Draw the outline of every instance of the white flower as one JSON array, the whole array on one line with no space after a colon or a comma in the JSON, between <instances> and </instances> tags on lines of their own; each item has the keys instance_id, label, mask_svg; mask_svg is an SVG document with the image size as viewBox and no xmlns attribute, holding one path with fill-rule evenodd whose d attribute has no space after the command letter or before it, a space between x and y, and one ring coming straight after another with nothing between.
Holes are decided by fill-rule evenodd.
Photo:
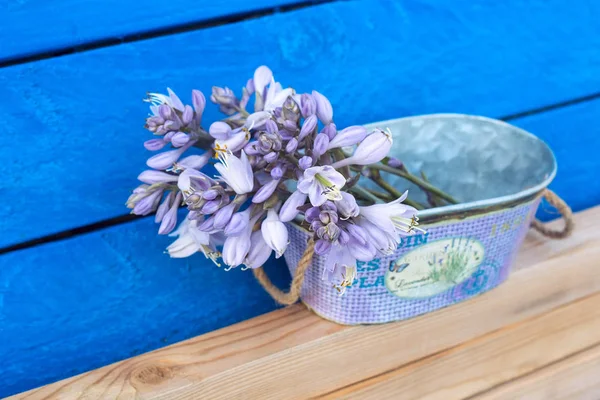
<instances>
[{"instance_id":1,"label":"white flower","mask_svg":"<svg viewBox=\"0 0 600 400\"><path fill-rule=\"evenodd\" d=\"M418 219L416 216L417 210L413 207L401 203L407 198L407 191L398 199L386 204L377 204L360 208L360 215L379 228L388 233L394 233L404 235L418 231L425 232L418 227Z\"/></svg>"},{"instance_id":2,"label":"white flower","mask_svg":"<svg viewBox=\"0 0 600 400\"><path fill-rule=\"evenodd\" d=\"M197 229L199 220L190 220L186 218L179 226L179 228L168 236L178 236L178 238L166 248L171 258L183 258L188 257L201 250L205 257L211 259L217 266L221 265L216 261L220 255L217 251L215 243L210 234Z\"/></svg>"},{"instance_id":3,"label":"white flower","mask_svg":"<svg viewBox=\"0 0 600 400\"><path fill-rule=\"evenodd\" d=\"M158 108L161 104L165 104L172 108L183 112L185 108L183 104L176 94L169 88L167 89L169 96L157 93L148 93L148 99L144 100L151 103L150 108L151 111L154 116L159 116Z\"/></svg>"},{"instance_id":4,"label":"white flower","mask_svg":"<svg viewBox=\"0 0 600 400\"><path fill-rule=\"evenodd\" d=\"M276 259L282 256L285 251L289 243L288 238L288 232L284 223L280 221L277 213L272 209L268 210L267 218L262 222L261 229L263 238L267 245L276 252Z\"/></svg>"},{"instance_id":5,"label":"white flower","mask_svg":"<svg viewBox=\"0 0 600 400\"><path fill-rule=\"evenodd\" d=\"M219 158L221 162L215 165L215 167L220 174L220 178L238 194L245 194L250 192L253 190L254 182L254 178L251 165L243 149L241 152L241 158L238 158L228 151L224 152L219 152Z\"/></svg>"},{"instance_id":6,"label":"white flower","mask_svg":"<svg viewBox=\"0 0 600 400\"><path fill-rule=\"evenodd\" d=\"M301 193L308 194L310 201L313 206L319 206L323 204L328 200L338 201L343 199L340 190L345 184L346 180L342 174L337 171L331 166L317 166L306 169L303 175L298 182L297 188Z\"/></svg>"},{"instance_id":7,"label":"white flower","mask_svg":"<svg viewBox=\"0 0 600 400\"><path fill-rule=\"evenodd\" d=\"M387 156L391 149L393 142L391 131L384 131L376 128L372 133L364 138L358 145L352 156L333 163L333 167L338 168L349 165L367 165L379 162L380 161Z\"/></svg>"}]
</instances>

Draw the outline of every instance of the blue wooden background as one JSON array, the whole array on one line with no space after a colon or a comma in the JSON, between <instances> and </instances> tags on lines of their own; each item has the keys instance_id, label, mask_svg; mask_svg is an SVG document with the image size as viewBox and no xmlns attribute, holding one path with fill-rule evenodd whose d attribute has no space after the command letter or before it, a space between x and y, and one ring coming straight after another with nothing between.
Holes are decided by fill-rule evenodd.
<instances>
[{"instance_id":1,"label":"blue wooden background","mask_svg":"<svg viewBox=\"0 0 600 400\"><path fill-rule=\"evenodd\" d=\"M174 1L93 0L0 0L0 104L2 127L0 154L0 387L0 397L48 383L237 322L277 308L273 301L260 289L249 272L219 270L199 256L183 260L171 260L162 252L171 239L158 236L150 217L128 221L124 203L148 157L141 144L148 136L141 126L148 109L141 101L147 91L162 91L168 85L185 98L193 87L209 92L211 85L241 87L259 64L268 64L281 82L302 90L317 89L331 98L339 126L432 112L461 112L503 118L544 138L556 152L560 171L552 187L577 210L600 204L600 127L600 3L590 0L510 0L499 2L464 0L395 0L314 1L282 0ZM272 261L269 271L281 285L290 278L284 263ZM217 116L214 106L204 119L208 121Z\"/></svg>"}]
</instances>

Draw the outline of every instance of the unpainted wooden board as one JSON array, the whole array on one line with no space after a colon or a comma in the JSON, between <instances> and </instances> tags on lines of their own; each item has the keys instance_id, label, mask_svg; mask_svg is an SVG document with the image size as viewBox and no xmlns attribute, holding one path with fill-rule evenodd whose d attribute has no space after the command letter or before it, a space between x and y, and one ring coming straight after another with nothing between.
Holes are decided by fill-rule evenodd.
<instances>
[{"instance_id":1,"label":"unpainted wooden board","mask_svg":"<svg viewBox=\"0 0 600 400\"><path fill-rule=\"evenodd\" d=\"M600 396L600 346L593 347L567 358L548 367L497 388L489 392L473 398L474 400L597 400Z\"/></svg>"},{"instance_id":2,"label":"unpainted wooden board","mask_svg":"<svg viewBox=\"0 0 600 400\"><path fill-rule=\"evenodd\" d=\"M15 59L58 50L84 46L92 42L119 40L126 36L133 36L159 30L174 29L189 24L206 22L222 17L230 17L300 3L298 0L229 0L171 1L147 0L142 3L134 0L56 0L52 1L30 0L8 0L0 4L0 63Z\"/></svg>"},{"instance_id":3,"label":"unpainted wooden board","mask_svg":"<svg viewBox=\"0 0 600 400\"><path fill-rule=\"evenodd\" d=\"M519 0L499 2L362 0L327 4L223 26L132 43L0 69L0 86L4 89L0 104L3 114L3 133L0 142L0 176L4 177L0 190L0 247L125 214L124 204L150 154L141 145L153 136L141 128L148 111L142 100L146 92L164 91L169 85L188 103L192 87L210 93L211 85L228 86L238 91L261 63L271 66L277 79L302 91L317 89L329 97L334 107L334 118L339 127L423 113L446 112L469 113L497 117L575 98L600 91L600 77L595 68L600 62L599 2L550 0L546 2ZM576 209L598 203L598 187L592 187L599 160L593 155L600 136L595 120L600 104L584 109L574 108L569 116L534 126L530 130L544 138L551 127L564 134L554 136L553 148L564 147L567 155L558 159L562 169L556 181ZM204 118L205 126L218 117L215 106L210 106ZM587 173L575 176L582 159L589 160ZM583 179L588 185L572 185Z\"/></svg>"},{"instance_id":4,"label":"unpainted wooden board","mask_svg":"<svg viewBox=\"0 0 600 400\"><path fill-rule=\"evenodd\" d=\"M93 398L109 392L114 399L120 394L125 398L134 394L141 399L194 399L198 398L225 399L259 398L264 399L294 399L325 394L362 380L377 376L433 354L439 353L486 334L546 313L556 308L600 291L599 259L600 255L600 232L593 226L579 230L569 240L573 247L558 254L548 254L531 247L539 257L533 266L518 271L504 284L488 293L460 304L417 318L397 323L369 326L341 327L314 317L309 311L294 307L261 317L261 321L252 320L116 364L111 365L28 393L28 399L46 398L51 393L66 399L75 397L72 393ZM598 217L599 208L578 214L577 219ZM273 320L273 324L259 333L256 326ZM283 318L288 313L293 314L292 321L300 321L291 329L292 322ZM583 244L580 236L588 238Z\"/></svg>"},{"instance_id":5,"label":"unpainted wooden board","mask_svg":"<svg viewBox=\"0 0 600 400\"><path fill-rule=\"evenodd\" d=\"M500 330L462 344L451 349L426 357L415 362L373 378L358 382L323 396L322 399L435 400L466 399L490 388L521 377L596 344L600 342L600 337L597 333L600 329L600 294L595 294L533 318L505 327ZM525 387L522 393L527 394L529 388Z\"/></svg>"}]
</instances>

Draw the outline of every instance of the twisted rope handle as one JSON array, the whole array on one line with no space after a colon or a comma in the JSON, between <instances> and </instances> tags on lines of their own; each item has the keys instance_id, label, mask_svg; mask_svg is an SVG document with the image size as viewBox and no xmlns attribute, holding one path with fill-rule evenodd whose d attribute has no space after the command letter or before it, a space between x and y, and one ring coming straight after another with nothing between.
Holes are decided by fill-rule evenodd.
<instances>
[{"instance_id":1,"label":"twisted rope handle","mask_svg":"<svg viewBox=\"0 0 600 400\"><path fill-rule=\"evenodd\" d=\"M531 225L536 230L546 237L557 239L568 237L572 232L574 228L573 214L571 208L557 195L552 191L548 189L545 189L543 196L549 204L556 208L561 215L564 222L564 226L561 230L556 230L548 227L539 220L534 220Z\"/></svg>"},{"instance_id":2,"label":"twisted rope handle","mask_svg":"<svg viewBox=\"0 0 600 400\"><path fill-rule=\"evenodd\" d=\"M253 270L254 275L263 288L270 294L275 301L283 305L290 305L296 303L300 297L301 288L304 281L306 271L311 264L314 253L314 240L311 236L307 244L307 247L298 264L288 292L284 292L275 286L267 276L262 266Z\"/></svg>"}]
</instances>

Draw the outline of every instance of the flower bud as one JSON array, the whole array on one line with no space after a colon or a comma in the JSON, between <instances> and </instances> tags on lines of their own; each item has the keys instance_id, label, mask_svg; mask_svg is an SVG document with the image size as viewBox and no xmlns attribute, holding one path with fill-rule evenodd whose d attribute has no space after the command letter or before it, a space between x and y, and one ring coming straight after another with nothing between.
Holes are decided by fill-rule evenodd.
<instances>
[{"instance_id":1,"label":"flower bud","mask_svg":"<svg viewBox=\"0 0 600 400\"><path fill-rule=\"evenodd\" d=\"M156 151L162 149L167 143L162 139L152 139L145 142L144 141L144 146L147 150L152 151Z\"/></svg>"},{"instance_id":2,"label":"flower bud","mask_svg":"<svg viewBox=\"0 0 600 400\"><path fill-rule=\"evenodd\" d=\"M158 233L162 235L165 235L169 233L174 229L177 222L177 212L182 199L181 192L176 196L175 200L168 211L167 211L162 219L161 225L160 225Z\"/></svg>"},{"instance_id":3,"label":"flower bud","mask_svg":"<svg viewBox=\"0 0 600 400\"><path fill-rule=\"evenodd\" d=\"M201 210L203 214L207 215L215 213L219 208L221 204L221 200L212 200L208 201L203 205Z\"/></svg>"},{"instance_id":4,"label":"flower bud","mask_svg":"<svg viewBox=\"0 0 600 400\"><path fill-rule=\"evenodd\" d=\"M272 209L268 210L267 218L261 223L261 230L263 238L269 247L276 252L276 258L281 257L285 251L288 245L288 232L284 223L280 221L276 212Z\"/></svg>"},{"instance_id":5,"label":"flower bud","mask_svg":"<svg viewBox=\"0 0 600 400\"><path fill-rule=\"evenodd\" d=\"M271 163L277 160L278 156L278 153L274 152L270 152L263 157L264 159L267 163Z\"/></svg>"},{"instance_id":6,"label":"flower bud","mask_svg":"<svg viewBox=\"0 0 600 400\"><path fill-rule=\"evenodd\" d=\"M273 79L273 75L271 70L266 66L263 65L257 68L254 73L253 80L254 86L256 93L260 95L264 100L265 94L265 90L266 86L270 84Z\"/></svg>"},{"instance_id":7,"label":"flower bud","mask_svg":"<svg viewBox=\"0 0 600 400\"><path fill-rule=\"evenodd\" d=\"M206 165L212 156L212 151L209 150L202 155L194 155L188 156L182 159L177 162L178 166L186 169L188 168L200 170Z\"/></svg>"},{"instance_id":8,"label":"flower bud","mask_svg":"<svg viewBox=\"0 0 600 400\"><path fill-rule=\"evenodd\" d=\"M287 153L294 153L296 150L298 146L298 141L296 138L292 138L287 144L285 149Z\"/></svg>"},{"instance_id":9,"label":"flower bud","mask_svg":"<svg viewBox=\"0 0 600 400\"><path fill-rule=\"evenodd\" d=\"M188 105L186 105L182 114L182 122L186 125L190 124L193 118L194 114L193 109Z\"/></svg>"},{"instance_id":10,"label":"flower bud","mask_svg":"<svg viewBox=\"0 0 600 400\"><path fill-rule=\"evenodd\" d=\"M308 136L309 134L313 134L318 122L317 118L315 115L311 115L304 120L299 136L299 140L301 140Z\"/></svg>"},{"instance_id":11,"label":"flower bud","mask_svg":"<svg viewBox=\"0 0 600 400\"><path fill-rule=\"evenodd\" d=\"M300 101L302 117L307 118L312 115L315 115L316 111L316 103L313 97L309 94L306 93L301 95Z\"/></svg>"},{"instance_id":12,"label":"flower bud","mask_svg":"<svg viewBox=\"0 0 600 400\"><path fill-rule=\"evenodd\" d=\"M262 128L266 125L267 121L271 119L271 113L264 111L260 111L249 115L246 120L245 126L249 129L258 129Z\"/></svg>"},{"instance_id":13,"label":"flower bud","mask_svg":"<svg viewBox=\"0 0 600 400\"><path fill-rule=\"evenodd\" d=\"M387 165L391 167L400 169L403 168L403 164L404 165L402 161L394 157L389 157Z\"/></svg>"},{"instance_id":14,"label":"flower bud","mask_svg":"<svg viewBox=\"0 0 600 400\"><path fill-rule=\"evenodd\" d=\"M351 126L340 131L329 143L328 150L335 148L337 148L349 146L353 146L362 141L367 135L367 131L364 127L360 126Z\"/></svg>"},{"instance_id":15,"label":"flower bud","mask_svg":"<svg viewBox=\"0 0 600 400\"><path fill-rule=\"evenodd\" d=\"M177 132L171 139L171 142L174 147L181 147L188 143L190 139L190 137L185 133L181 132Z\"/></svg>"},{"instance_id":16,"label":"flower bud","mask_svg":"<svg viewBox=\"0 0 600 400\"><path fill-rule=\"evenodd\" d=\"M205 97L201 91L195 89L193 90L192 91L192 103L197 116L200 119L202 115L205 108L206 102L206 101Z\"/></svg>"},{"instance_id":17,"label":"flower bud","mask_svg":"<svg viewBox=\"0 0 600 400\"><path fill-rule=\"evenodd\" d=\"M138 215L147 215L156 210L157 207L162 197L163 191L162 189L155 191L139 200L135 205L132 211L133 214Z\"/></svg>"},{"instance_id":18,"label":"flower bud","mask_svg":"<svg viewBox=\"0 0 600 400\"><path fill-rule=\"evenodd\" d=\"M214 216L214 228L221 230L225 228L230 221L234 212L236 205L235 203L231 203L217 211Z\"/></svg>"},{"instance_id":19,"label":"flower bud","mask_svg":"<svg viewBox=\"0 0 600 400\"><path fill-rule=\"evenodd\" d=\"M151 168L159 170L165 170L173 165L179 158L183 152L181 148L176 150L173 150L160 153L155 155L148 159L146 164Z\"/></svg>"},{"instance_id":20,"label":"flower bud","mask_svg":"<svg viewBox=\"0 0 600 400\"><path fill-rule=\"evenodd\" d=\"M280 180L283 176L285 172L285 168L279 165L277 166L271 170L271 176L273 179Z\"/></svg>"},{"instance_id":21,"label":"flower bud","mask_svg":"<svg viewBox=\"0 0 600 400\"><path fill-rule=\"evenodd\" d=\"M320 239L315 242L315 251L317 254L322 256L325 255L329 252L331 248L332 242L331 242L327 240Z\"/></svg>"},{"instance_id":22,"label":"flower bud","mask_svg":"<svg viewBox=\"0 0 600 400\"><path fill-rule=\"evenodd\" d=\"M235 236L239 235L244 232L244 230L248 227L249 221L249 217L250 209L233 214L230 221L227 225L224 231L226 236Z\"/></svg>"},{"instance_id":23,"label":"flower bud","mask_svg":"<svg viewBox=\"0 0 600 400\"><path fill-rule=\"evenodd\" d=\"M342 219L347 219L351 217L355 217L359 215L360 210L358 205L353 195L347 192L342 191L341 194L342 199L335 202L338 212L342 217Z\"/></svg>"},{"instance_id":24,"label":"flower bud","mask_svg":"<svg viewBox=\"0 0 600 400\"><path fill-rule=\"evenodd\" d=\"M261 187L255 194L252 199L252 203L261 203L267 200L275 191L280 181L275 179L273 179Z\"/></svg>"},{"instance_id":25,"label":"flower bud","mask_svg":"<svg viewBox=\"0 0 600 400\"><path fill-rule=\"evenodd\" d=\"M313 163L313 161L312 157L308 156L304 156L299 159L299 167L304 170L308 169L308 168L312 167Z\"/></svg>"},{"instance_id":26,"label":"flower bud","mask_svg":"<svg viewBox=\"0 0 600 400\"><path fill-rule=\"evenodd\" d=\"M210 125L209 130L209 134L214 138L218 140L226 140L230 137L232 130L230 126L226 123L221 121L217 121Z\"/></svg>"},{"instance_id":27,"label":"flower bud","mask_svg":"<svg viewBox=\"0 0 600 400\"><path fill-rule=\"evenodd\" d=\"M250 268L257 268L263 265L269 258L272 252L272 250L267 244L264 239L260 230L253 232L250 238L250 249L244 261L245 265Z\"/></svg>"},{"instance_id":28,"label":"flower bud","mask_svg":"<svg viewBox=\"0 0 600 400\"><path fill-rule=\"evenodd\" d=\"M333 123L329 123L322 129L321 133L326 134L330 140L330 141L337 136L337 128L335 124Z\"/></svg>"},{"instance_id":29,"label":"flower bud","mask_svg":"<svg viewBox=\"0 0 600 400\"><path fill-rule=\"evenodd\" d=\"M175 192L171 191L159 206L155 215L155 223L157 223L161 222L164 216L170 208L173 201L174 201L176 194Z\"/></svg>"},{"instance_id":30,"label":"flower bud","mask_svg":"<svg viewBox=\"0 0 600 400\"><path fill-rule=\"evenodd\" d=\"M319 133L315 139L315 140L313 148L313 156L316 160L317 159L323 154L326 152L329 144L329 139L327 135L322 133Z\"/></svg>"},{"instance_id":31,"label":"flower bud","mask_svg":"<svg viewBox=\"0 0 600 400\"><path fill-rule=\"evenodd\" d=\"M278 128L277 124L274 120L270 119L265 123L265 130L269 133L273 135L278 134Z\"/></svg>"},{"instance_id":32,"label":"flower bud","mask_svg":"<svg viewBox=\"0 0 600 400\"><path fill-rule=\"evenodd\" d=\"M175 182L178 180L178 176L169 174L164 172L152 170L145 170L138 176L138 180L148 184Z\"/></svg>"},{"instance_id":33,"label":"flower bud","mask_svg":"<svg viewBox=\"0 0 600 400\"><path fill-rule=\"evenodd\" d=\"M312 95L315 101L316 105L316 113L320 121L325 125L329 124L332 120L333 116L333 112L331 104L325 96L318 92L313 90Z\"/></svg>"},{"instance_id":34,"label":"flower bud","mask_svg":"<svg viewBox=\"0 0 600 400\"><path fill-rule=\"evenodd\" d=\"M304 205L307 199L307 195L298 191L294 191L290 196L283 204L279 212L279 219L283 222L288 222L294 219L299 213L298 207Z\"/></svg>"},{"instance_id":35,"label":"flower bud","mask_svg":"<svg viewBox=\"0 0 600 400\"><path fill-rule=\"evenodd\" d=\"M359 165L369 165L380 161L387 156L392 146L393 140L391 134L390 134L379 129L376 129L362 141L360 143L351 157L338 161L332 165L337 168L352 164Z\"/></svg>"}]
</instances>

